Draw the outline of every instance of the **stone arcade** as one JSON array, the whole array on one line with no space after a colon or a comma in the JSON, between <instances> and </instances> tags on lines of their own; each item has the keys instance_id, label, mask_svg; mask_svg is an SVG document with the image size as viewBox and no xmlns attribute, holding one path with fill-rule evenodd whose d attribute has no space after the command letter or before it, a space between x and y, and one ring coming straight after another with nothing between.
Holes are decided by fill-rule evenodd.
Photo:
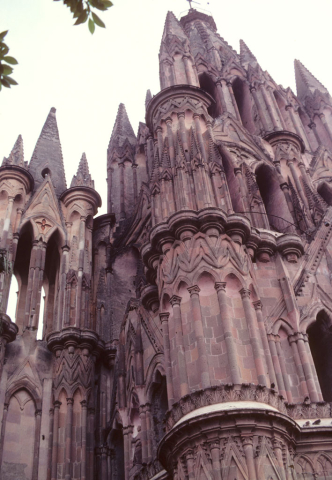
<instances>
[{"instance_id":1,"label":"stone arcade","mask_svg":"<svg viewBox=\"0 0 332 480\"><path fill-rule=\"evenodd\" d=\"M55 113L52 107L29 163L24 160L21 136L0 168L0 381L0 450L1 480L324 480L332 478L332 100L327 90L299 61L295 61L297 94L276 84L242 40L238 55L217 32L213 18L192 8L179 22L171 12L167 16L160 49L160 93L146 97L146 123L140 123L136 137L121 103L107 151L108 213L94 218L101 203L83 153L71 185L67 188ZM11 278L14 274L19 286L15 320L6 314ZM39 322L43 322L42 340L35 340ZM40 312L42 288L45 294L43 316Z\"/></svg>"}]
</instances>

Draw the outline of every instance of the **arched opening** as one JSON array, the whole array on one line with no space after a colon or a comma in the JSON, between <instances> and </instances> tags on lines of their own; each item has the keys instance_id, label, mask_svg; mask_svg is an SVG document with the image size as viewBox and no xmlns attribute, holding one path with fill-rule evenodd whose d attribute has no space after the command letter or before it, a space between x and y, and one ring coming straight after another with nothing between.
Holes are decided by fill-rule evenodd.
<instances>
[{"instance_id":1,"label":"arched opening","mask_svg":"<svg viewBox=\"0 0 332 480\"><path fill-rule=\"evenodd\" d=\"M124 443L123 430L121 425L117 425L116 428L113 428L109 437L110 452L111 468L112 475L111 476L111 480L123 480L125 477L124 452Z\"/></svg>"},{"instance_id":2,"label":"arched opening","mask_svg":"<svg viewBox=\"0 0 332 480\"><path fill-rule=\"evenodd\" d=\"M332 189L325 181L318 186L317 191L319 194L323 199L329 206L332 206Z\"/></svg>"},{"instance_id":3,"label":"arched opening","mask_svg":"<svg viewBox=\"0 0 332 480\"><path fill-rule=\"evenodd\" d=\"M43 322L44 326L43 331L43 339L52 329L54 321L54 317L57 313L56 304L56 297L58 280L60 265L60 251L59 253L60 237L58 231L56 231L49 240L47 245L43 285L44 293L44 309ZM41 302L40 313L42 310L42 304ZM39 324L38 329L41 328ZM43 294L41 301L42 303Z\"/></svg>"},{"instance_id":4,"label":"arched opening","mask_svg":"<svg viewBox=\"0 0 332 480\"><path fill-rule=\"evenodd\" d=\"M44 287L42 287L41 296L40 307L39 314L38 327L36 340L42 340L43 338L44 315L45 311L45 292Z\"/></svg>"},{"instance_id":5,"label":"arched opening","mask_svg":"<svg viewBox=\"0 0 332 480\"><path fill-rule=\"evenodd\" d=\"M220 102L217 102L218 96L217 88L215 84L211 78L207 73L203 72L203 73L199 75L199 81L201 89L208 93L215 101L208 109L208 112L212 118L216 118L218 116L222 113L222 108L221 110Z\"/></svg>"},{"instance_id":6,"label":"arched opening","mask_svg":"<svg viewBox=\"0 0 332 480\"><path fill-rule=\"evenodd\" d=\"M161 374L158 369L156 373L154 382L152 388L151 402L152 408L151 406L152 412L151 410L153 425L153 457L157 456L157 448L160 441L164 434L163 423L164 417L168 408L167 390L166 377Z\"/></svg>"},{"instance_id":7,"label":"arched opening","mask_svg":"<svg viewBox=\"0 0 332 480\"><path fill-rule=\"evenodd\" d=\"M20 389L11 396L8 407L8 411L5 423L3 426L4 432L4 438L2 439L3 449L3 453L0 478L4 479L15 478L15 479L22 478L30 480L38 473L34 471L34 452L36 428L36 407L34 401L29 392L25 389Z\"/></svg>"},{"instance_id":8,"label":"arched opening","mask_svg":"<svg viewBox=\"0 0 332 480\"><path fill-rule=\"evenodd\" d=\"M321 310L317 315L316 320L313 324L311 324L307 331L309 340L309 344L316 369L317 374L322 392L324 401L331 402L332 400L332 326L331 319L325 310Z\"/></svg>"},{"instance_id":9,"label":"arched opening","mask_svg":"<svg viewBox=\"0 0 332 480\"><path fill-rule=\"evenodd\" d=\"M237 77L232 84L234 95L238 108L243 125L250 133L254 134L256 130L255 125L253 119L252 110L251 97L248 84L244 82L241 78Z\"/></svg>"},{"instance_id":10,"label":"arched opening","mask_svg":"<svg viewBox=\"0 0 332 480\"><path fill-rule=\"evenodd\" d=\"M228 156L222 154L222 162L226 176L227 183L233 209L236 213L245 211L242 205L242 201L240 192L239 183L235 176L234 169L234 165Z\"/></svg>"},{"instance_id":11,"label":"arched opening","mask_svg":"<svg viewBox=\"0 0 332 480\"><path fill-rule=\"evenodd\" d=\"M19 292L19 288L17 279L15 275L12 275L10 287L8 300L7 309L6 313L7 313L13 322L16 322L16 313L18 296Z\"/></svg>"},{"instance_id":12,"label":"arched opening","mask_svg":"<svg viewBox=\"0 0 332 480\"><path fill-rule=\"evenodd\" d=\"M51 172L49 168L44 168L41 173L42 177L45 178L49 176L51 176Z\"/></svg>"},{"instance_id":13,"label":"arched opening","mask_svg":"<svg viewBox=\"0 0 332 480\"><path fill-rule=\"evenodd\" d=\"M25 326L25 306L27 293L30 261L33 237L33 231L31 223L29 221L22 229L17 248L17 252L14 267L14 274L18 283L18 292L16 312L16 322L19 328L21 334Z\"/></svg>"},{"instance_id":14,"label":"arched opening","mask_svg":"<svg viewBox=\"0 0 332 480\"><path fill-rule=\"evenodd\" d=\"M256 179L265 208L271 229L275 231L285 233L294 230L292 214L290 212L284 195L280 188L280 185L278 179L274 170L267 165L260 165L256 170Z\"/></svg>"}]
</instances>

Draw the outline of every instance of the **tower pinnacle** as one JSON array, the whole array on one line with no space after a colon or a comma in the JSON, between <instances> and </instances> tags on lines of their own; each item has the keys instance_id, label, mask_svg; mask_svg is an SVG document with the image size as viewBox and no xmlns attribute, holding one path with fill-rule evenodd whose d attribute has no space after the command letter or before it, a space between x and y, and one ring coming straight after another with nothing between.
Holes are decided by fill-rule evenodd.
<instances>
[{"instance_id":1,"label":"tower pinnacle","mask_svg":"<svg viewBox=\"0 0 332 480\"><path fill-rule=\"evenodd\" d=\"M294 62L296 82L297 94L300 100L303 100L306 96L311 95L317 90L322 94L330 96L328 91L317 78L315 78L312 74L299 60L295 60Z\"/></svg>"},{"instance_id":2,"label":"tower pinnacle","mask_svg":"<svg viewBox=\"0 0 332 480\"><path fill-rule=\"evenodd\" d=\"M63 191L67 189L61 146L55 113L56 109L53 107L50 111L35 147L29 166L29 170L35 181L36 190L43 181L46 174L50 176L57 196L60 196Z\"/></svg>"}]
</instances>

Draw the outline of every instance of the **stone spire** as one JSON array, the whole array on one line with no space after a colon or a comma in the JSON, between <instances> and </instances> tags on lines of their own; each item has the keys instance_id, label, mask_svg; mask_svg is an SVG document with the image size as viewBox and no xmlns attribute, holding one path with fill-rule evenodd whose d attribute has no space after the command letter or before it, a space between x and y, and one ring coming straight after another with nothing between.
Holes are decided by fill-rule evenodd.
<instances>
[{"instance_id":1,"label":"stone spire","mask_svg":"<svg viewBox=\"0 0 332 480\"><path fill-rule=\"evenodd\" d=\"M132 154L136 143L136 138L135 134L128 117L125 106L122 102L119 106L117 115L113 129L108 148L108 159L113 156L115 151L119 157L124 156L127 146Z\"/></svg>"},{"instance_id":2,"label":"stone spire","mask_svg":"<svg viewBox=\"0 0 332 480\"><path fill-rule=\"evenodd\" d=\"M329 93L327 89L323 86L321 82L314 77L311 73L299 60L294 61L297 92L297 96L298 96L300 100L304 100L308 95L310 96L314 94L316 90L317 90L325 96L331 98Z\"/></svg>"},{"instance_id":3,"label":"stone spire","mask_svg":"<svg viewBox=\"0 0 332 480\"><path fill-rule=\"evenodd\" d=\"M240 59L241 65L247 68L249 64L255 68L258 64L256 57L253 54L249 48L241 38L240 43Z\"/></svg>"},{"instance_id":4,"label":"stone spire","mask_svg":"<svg viewBox=\"0 0 332 480\"><path fill-rule=\"evenodd\" d=\"M149 103L152 98L151 90L149 89L148 88L146 95L145 104L146 110L147 108Z\"/></svg>"},{"instance_id":5,"label":"stone spire","mask_svg":"<svg viewBox=\"0 0 332 480\"><path fill-rule=\"evenodd\" d=\"M34 178L36 190L43 181L46 175L50 176L53 185L57 196L59 197L63 191L67 189L59 134L55 115L56 109L52 107L47 118L35 147L29 166L29 171Z\"/></svg>"},{"instance_id":6,"label":"stone spire","mask_svg":"<svg viewBox=\"0 0 332 480\"><path fill-rule=\"evenodd\" d=\"M94 181L93 181L89 172L89 168L87 159L85 153L83 153L81 159L79 163L78 168L76 175L74 175L71 184L71 188L74 187L84 186L87 187L94 189Z\"/></svg>"},{"instance_id":7,"label":"stone spire","mask_svg":"<svg viewBox=\"0 0 332 480\"><path fill-rule=\"evenodd\" d=\"M16 165L21 167L25 167L24 160L23 140L21 135L19 135L10 154L7 159L5 156L3 160L2 166L9 165Z\"/></svg>"},{"instance_id":8,"label":"stone spire","mask_svg":"<svg viewBox=\"0 0 332 480\"><path fill-rule=\"evenodd\" d=\"M184 40L188 40L188 38L183 29L180 23L177 19L173 13L173 12L169 11L167 14L162 38L162 43L167 42L169 37L171 37L175 36L179 39Z\"/></svg>"}]
</instances>

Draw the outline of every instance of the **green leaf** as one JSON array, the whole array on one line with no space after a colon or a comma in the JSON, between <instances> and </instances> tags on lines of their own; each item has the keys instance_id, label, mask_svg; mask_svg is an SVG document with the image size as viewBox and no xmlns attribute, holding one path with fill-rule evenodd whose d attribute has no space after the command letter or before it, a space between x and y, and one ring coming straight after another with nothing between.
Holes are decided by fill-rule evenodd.
<instances>
[{"instance_id":1,"label":"green leaf","mask_svg":"<svg viewBox=\"0 0 332 480\"><path fill-rule=\"evenodd\" d=\"M0 40L4 40L2 39L7 35L8 31L9 30L5 31L4 31L0 33Z\"/></svg>"},{"instance_id":2,"label":"green leaf","mask_svg":"<svg viewBox=\"0 0 332 480\"><path fill-rule=\"evenodd\" d=\"M0 58L2 58L9 52L9 48L3 43L1 44L0 45Z\"/></svg>"},{"instance_id":3,"label":"green leaf","mask_svg":"<svg viewBox=\"0 0 332 480\"><path fill-rule=\"evenodd\" d=\"M6 76L5 80L12 85L18 85L18 83L12 78L8 76Z\"/></svg>"},{"instance_id":4,"label":"green leaf","mask_svg":"<svg viewBox=\"0 0 332 480\"><path fill-rule=\"evenodd\" d=\"M4 75L8 75L12 73L13 69L13 68L5 64L1 64L0 68L0 72Z\"/></svg>"},{"instance_id":5,"label":"green leaf","mask_svg":"<svg viewBox=\"0 0 332 480\"><path fill-rule=\"evenodd\" d=\"M108 8L113 6L113 3L111 1L107 0L101 0L104 5Z\"/></svg>"},{"instance_id":6,"label":"green leaf","mask_svg":"<svg viewBox=\"0 0 332 480\"><path fill-rule=\"evenodd\" d=\"M87 10L84 10L79 16L74 24L74 25L78 25L86 22L88 18L88 14Z\"/></svg>"},{"instance_id":7,"label":"green leaf","mask_svg":"<svg viewBox=\"0 0 332 480\"><path fill-rule=\"evenodd\" d=\"M90 33L93 34L95 30L95 25L94 21L90 18L89 19L88 25Z\"/></svg>"},{"instance_id":8,"label":"green leaf","mask_svg":"<svg viewBox=\"0 0 332 480\"><path fill-rule=\"evenodd\" d=\"M92 12L92 16L95 23L100 27L105 28L105 24L104 23L96 14Z\"/></svg>"},{"instance_id":9,"label":"green leaf","mask_svg":"<svg viewBox=\"0 0 332 480\"><path fill-rule=\"evenodd\" d=\"M9 56L6 56L2 59L6 62L10 64L14 65L18 64L17 60L13 57Z\"/></svg>"},{"instance_id":10,"label":"green leaf","mask_svg":"<svg viewBox=\"0 0 332 480\"><path fill-rule=\"evenodd\" d=\"M2 78L1 81L2 85L7 88L11 88L11 86L9 82L4 78Z\"/></svg>"}]
</instances>

